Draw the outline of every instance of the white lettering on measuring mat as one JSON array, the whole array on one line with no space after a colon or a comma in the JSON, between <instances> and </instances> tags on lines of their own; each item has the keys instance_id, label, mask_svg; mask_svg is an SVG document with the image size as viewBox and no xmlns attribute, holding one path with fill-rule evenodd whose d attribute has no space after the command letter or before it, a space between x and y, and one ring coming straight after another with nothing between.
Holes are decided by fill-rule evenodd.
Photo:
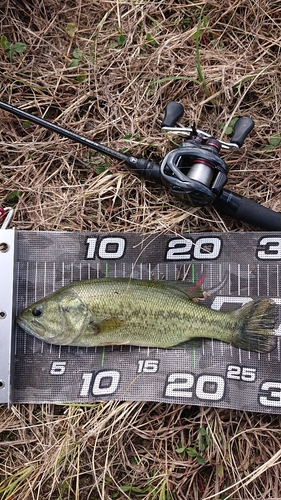
<instances>
[{"instance_id":1,"label":"white lettering on measuring mat","mask_svg":"<svg viewBox=\"0 0 281 500\"><path fill-rule=\"evenodd\" d=\"M124 257L126 248L126 242L125 238L112 236L113 237L105 237L100 239L96 237L88 237L86 241L87 246L87 250L86 259L94 260L95 258L106 259L119 259Z\"/></svg>"},{"instance_id":2,"label":"white lettering on measuring mat","mask_svg":"<svg viewBox=\"0 0 281 500\"><path fill-rule=\"evenodd\" d=\"M189 260L193 259L198 260L214 260L218 258L221 252L222 248L222 240L218 237L201 237L194 241L190 238L177 238L171 239L168 243L166 251L165 260Z\"/></svg>"}]
</instances>

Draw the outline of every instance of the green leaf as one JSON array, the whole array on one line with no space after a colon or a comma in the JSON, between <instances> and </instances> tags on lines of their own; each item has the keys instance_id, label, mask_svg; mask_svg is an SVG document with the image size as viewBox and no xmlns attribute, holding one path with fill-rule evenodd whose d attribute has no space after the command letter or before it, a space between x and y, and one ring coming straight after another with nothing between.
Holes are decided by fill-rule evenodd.
<instances>
[{"instance_id":1,"label":"green leaf","mask_svg":"<svg viewBox=\"0 0 281 500\"><path fill-rule=\"evenodd\" d=\"M156 43L155 39L154 39L150 33L147 33L145 37L146 40L145 45L155 45Z\"/></svg>"},{"instance_id":2,"label":"green leaf","mask_svg":"<svg viewBox=\"0 0 281 500\"><path fill-rule=\"evenodd\" d=\"M218 464L216 468L216 475L221 479L223 479L224 475L224 468L223 464Z\"/></svg>"},{"instance_id":3,"label":"green leaf","mask_svg":"<svg viewBox=\"0 0 281 500\"><path fill-rule=\"evenodd\" d=\"M8 57L11 62L15 53L21 53L25 51L26 49L26 44L25 44L21 42L17 42L14 44L10 43L5 35L0 36L0 44L4 51L8 56Z\"/></svg>"},{"instance_id":4,"label":"green leaf","mask_svg":"<svg viewBox=\"0 0 281 500\"><path fill-rule=\"evenodd\" d=\"M73 51L73 56L76 60L77 59L81 60L83 57L83 52L81 51L77 48L76 47Z\"/></svg>"},{"instance_id":5,"label":"green leaf","mask_svg":"<svg viewBox=\"0 0 281 500\"><path fill-rule=\"evenodd\" d=\"M120 490L124 491L123 492L129 491L133 488L132 487L131 485L124 485L120 487Z\"/></svg>"},{"instance_id":6,"label":"green leaf","mask_svg":"<svg viewBox=\"0 0 281 500\"><path fill-rule=\"evenodd\" d=\"M196 450L196 449L189 447L185 449L187 450L186 451L190 457L197 457L198 453Z\"/></svg>"},{"instance_id":7,"label":"green leaf","mask_svg":"<svg viewBox=\"0 0 281 500\"><path fill-rule=\"evenodd\" d=\"M129 140L132 139L136 141L140 141L140 138L137 132L136 134L132 135L134 134L126 134L124 137L125 140Z\"/></svg>"},{"instance_id":8,"label":"green leaf","mask_svg":"<svg viewBox=\"0 0 281 500\"><path fill-rule=\"evenodd\" d=\"M68 23L65 27L64 29L65 31L70 37L74 37L76 32L77 32L78 29L76 25L74 24L76 23Z\"/></svg>"},{"instance_id":9,"label":"green leaf","mask_svg":"<svg viewBox=\"0 0 281 500\"><path fill-rule=\"evenodd\" d=\"M207 16L205 14L203 17L203 27L207 27L209 22L209 20Z\"/></svg>"},{"instance_id":10,"label":"green leaf","mask_svg":"<svg viewBox=\"0 0 281 500\"><path fill-rule=\"evenodd\" d=\"M0 38L0 44L2 48L3 48L5 52L7 51L10 45L10 43L8 41L6 36L4 35L3 34Z\"/></svg>"},{"instance_id":11,"label":"green leaf","mask_svg":"<svg viewBox=\"0 0 281 500\"><path fill-rule=\"evenodd\" d=\"M232 127L234 126L238 119L238 117L233 118L230 122L229 121L228 127ZM225 123L221 123L220 125L219 123L219 127L221 130L225 127Z\"/></svg>"},{"instance_id":12,"label":"green leaf","mask_svg":"<svg viewBox=\"0 0 281 500\"><path fill-rule=\"evenodd\" d=\"M141 489L130 485L124 485L120 487L120 490L124 492L138 493L142 493L146 491L147 487Z\"/></svg>"},{"instance_id":13,"label":"green leaf","mask_svg":"<svg viewBox=\"0 0 281 500\"><path fill-rule=\"evenodd\" d=\"M78 66L80 62L80 60L78 59L74 59L76 58L73 59L69 62L68 67L78 67Z\"/></svg>"},{"instance_id":14,"label":"green leaf","mask_svg":"<svg viewBox=\"0 0 281 500\"><path fill-rule=\"evenodd\" d=\"M17 190L15 190L13 191L7 195L6 199L8 200L6 201L17 201L16 199L20 197L23 193Z\"/></svg>"},{"instance_id":15,"label":"green leaf","mask_svg":"<svg viewBox=\"0 0 281 500\"><path fill-rule=\"evenodd\" d=\"M78 67L79 64L82 60L84 55L82 51L81 51L77 48L76 47L73 51L73 59L69 62L68 67Z\"/></svg>"},{"instance_id":16,"label":"green leaf","mask_svg":"<svg viewBox=\"0 0 281 500\"><path fill-rule=\"evenodd\" d=\"M236 123L239 118L237 117L235 118L233 118L229 123L225 131L226 136L227 135L231 135L233 132L235 123ZM222 130L224 129L225 125L225 123L221 123L223 124L219 124L219 128Z\"/></svg>"},{"instance_id":17,"label":"green leaf","mask_svg":"<svg viewBox=\"0 0 281 500\"><path fill-rule=\"evenodd\" d=\"M181 454L185 452L186 448L184 447L180 447L176 449L175 450L176 453Z\"/></svg>"},{"instance_id":18,"label":"green leaf","mask_svg":"<svg viewBox=\"0 0 281 500\"><path fill-rule=\"evenodd\" d=\"M125 35L121 34L118 37L118 45L122 46L125 45L126 41L126 39Z\"/></svg>"},{"instance_id":19,"label":"green leaf","mask_svg":"<svg viewBox=\"0 0 281 500\"><path fill-rule=\"evenodd\" d=\"M281 141L281 139L280 135L274 135L270 137L269 142L270 145L275 147L279 145Z\"/></svg>"},{"instance_id":20,"label":"green leaf","mask_svg":"<svg viewBox=\"0 0 281 500\"><path fill-rule=\"evenodd\" d=\"M123 32L123 30L122 29L118 36L117 41L114 42L110 44L110 48L115 48L120 47L125 45L126 41L126 37Z\"/></svg>"},{"instance_id":21,"label":"green leaf","mask_svg":"<svg viewBox=\"0 0 281 500\"><path fill-rule=\"evenodd\" d=\"M226 136L227 135L231 135L233 131L233 127L229 126L228 126L225 131Z\"/></svg>"},{"instance_id":22,"label":"green leaf","mask_svg":"<svg viewBox=\"0 0 281 500\"><path fill-rule=\"evenodd\" d=\"M81 73L81 74L77 76L77 79L79 83L84 83L82 82L86 81L87 77L87 74L85 73Z\"/></svg>"},{"instance_id":23,"label":"green leaf","mask_svg":"<svg viewBox=\"0 0 281 500\"><path fill-rule=\"evenodd\" d=\"M13 57L15 53L15 50L14 52L12 45L11 47L8 51L7 53L8 55L9 60L12 61Z\"/></svg>"},{"instance_id":24,"label":"green leaf","mask_svg":"<svg viewBox=\"0 0 281 500\"><path fill-rule=\"evenodd\" d=\"M206 465L206 461L204 459L199 453L196 457L197 461L200 465Z\"/></svg>"},{"instance_id":25,"label":"green leaf","mask_svg":"<svg viewBox=\"0 0 281 500\"><path fill-rule=\"evenodd\" d=\"M18 42L13 45L13 49L15 52L20 53L24 52L26 49L26 44L19 42Z\"/></svg>"},{"instance_id":26,"label":"green leaf","mask_svg":"<svg viewBox=\"0 0 281 500\"><path fill-rule=\"evenodd\" d=\"M206 449L206 445L204 441L202 440L199 446L199 449L201 452L205 450Z\"/></svg>"},{"instance_id":27,"label":"green leaf","mask_svg":"<svg viewBox=\"0 0 281 500\"><path fill-rule=\"evenodd\" d=\"M97 174L101 174L106 172L109 169L105 166L101 165L97 165L95 169Z\"/></svg>"},{"instance_id":28,"label":"green leaf","mask_svg":"<svg viewBox=\"0 0 281 500\"><path fill-rule=\"evenodd\" d=\"M22 124L23 128L26 129L27 129L31 126L31 122L29 121L23 121Z\"/></svg>"}]
</instances>

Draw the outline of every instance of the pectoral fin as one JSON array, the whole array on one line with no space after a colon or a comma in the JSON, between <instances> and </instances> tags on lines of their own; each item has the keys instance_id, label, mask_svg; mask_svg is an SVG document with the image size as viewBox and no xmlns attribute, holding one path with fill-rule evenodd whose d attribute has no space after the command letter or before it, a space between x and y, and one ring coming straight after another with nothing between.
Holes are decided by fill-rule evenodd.
<instances>
[{"instance_id":1,"label":"pectoral fin","mask_svg":"<svg viewBox=\"0 0 281 500\"><path fill-rule=\"evenodd\" d=\"M96 335L113 332L120 328L123 324L124 322L125 321L118 317L112 317L99 321L91 321L88 326L85 332L86 333L90 333Z\"/></svg>"},{"instance_id":2,"label":"pectoral fin","mask_svg":"<svg viewBox=\"0 0 281 500\"><path fill-rule=\"evenodd\" d=\"M75 345L83 346L88 347L92 347L100 345L110 345L118 343L111 340L111 335L123 325L124 321L117 317L113 317L98 321L92 320L86 325L81 334L77 337L73 343ZM125 342L120 342L121 345Z\"/></svg>"}]
</instances>

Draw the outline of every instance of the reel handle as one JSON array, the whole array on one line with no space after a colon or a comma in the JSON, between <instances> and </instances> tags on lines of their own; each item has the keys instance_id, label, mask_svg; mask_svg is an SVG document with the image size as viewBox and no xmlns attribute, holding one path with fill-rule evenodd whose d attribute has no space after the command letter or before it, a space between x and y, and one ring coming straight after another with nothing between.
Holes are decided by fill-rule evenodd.
<instances>
[{"instance_id":1,"label":"reel handle","mask_svg":"<svg viewBox=\"0 0 281 500\"><path fill-rule=\"evenodd\" d=\"M240 117L235 124L234 129L234 133L231 139L230 143L238 144L239 148L240 148L243 144L246 137L251 131L254 127L254 122L251 118L247 117Z\"/></svg>"},{"instance_id":2,"label":"reel handle","mask_svg":"<svg viewBox=\"0 0 281 500\"><path fill-rule=\"evenodd\" d=\"M161 128L166 127L173 127L175 124L179 119L183 115L184 111L182 104L176 101L170 101L166 106L164 118L161 125Z\"/></svg>"}]
</instances>

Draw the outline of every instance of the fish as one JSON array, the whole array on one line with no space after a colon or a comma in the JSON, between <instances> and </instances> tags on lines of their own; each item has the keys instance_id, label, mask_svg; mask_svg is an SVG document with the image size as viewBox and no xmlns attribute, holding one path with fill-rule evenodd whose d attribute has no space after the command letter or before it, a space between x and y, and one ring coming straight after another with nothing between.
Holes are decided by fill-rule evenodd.
<instances>
[{"instance_id":1,"label":"fish","mask_svg":"<svg viewBox=\"0 0 281 500\"><path fill-rule=\"evenodd\" d=\"M273 300L268 298L249 302L233 312L225 312L214 310L202 304L198 299L204 299L204 293L201 288L185 282L170 282L163 280L153 280L149 281L135 279L102 278L75 282L61 288L26 308L17 316L17 322L27 332L51 344L85 347L124 345L173 349L187 348L190 340L201 338L213 338L245 350L259 352L269 352L275 349L277 340L274 334L277 306Z\"/></svg>"}]
</instances>

